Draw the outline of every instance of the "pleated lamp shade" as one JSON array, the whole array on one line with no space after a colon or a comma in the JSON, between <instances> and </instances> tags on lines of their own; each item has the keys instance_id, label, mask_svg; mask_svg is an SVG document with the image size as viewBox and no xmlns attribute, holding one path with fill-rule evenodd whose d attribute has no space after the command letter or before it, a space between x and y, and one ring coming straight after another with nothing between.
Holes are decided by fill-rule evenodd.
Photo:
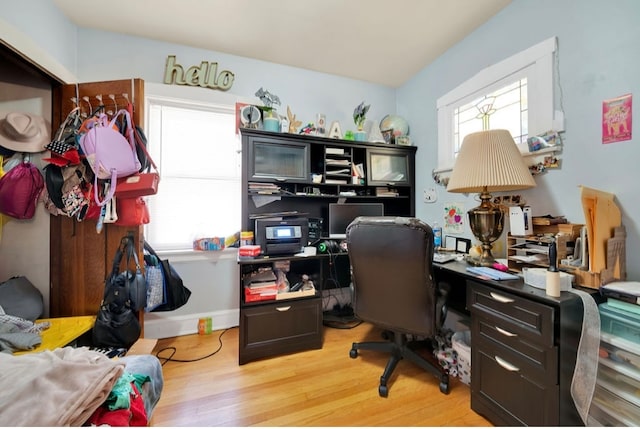
<instances>
[{"instance_id":1,"label":"pleated lamp shade","mask_svg":"<svg viewBox=\"0 0 640 429\"><path fill-rule=\"evenodd\" d=\"M531 188L537 186L525 162L509 131L502 129L494 129L469 134L464 139L453 168L446 191L459 193L507 191Z\"/></svg>"}]
</instances>

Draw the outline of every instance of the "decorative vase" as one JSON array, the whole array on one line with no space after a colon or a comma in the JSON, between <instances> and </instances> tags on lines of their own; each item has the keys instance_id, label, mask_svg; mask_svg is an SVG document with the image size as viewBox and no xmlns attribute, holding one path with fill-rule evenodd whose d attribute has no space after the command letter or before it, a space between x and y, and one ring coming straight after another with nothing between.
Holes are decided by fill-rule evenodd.
<instances>
[{"instance_id":1,"label":"decorative vase","mask_svg":"<svg viewBox=\"0 0 640 429\"><path fill-rule=\"evenodd\" d=\"M275 109L268 110L263 110L263 127L265 131L279 132L281 131L280 126L280 118Z\"/></svg>"},{"instance_id":2,"label":"decorative vase","mask_svg":"<svg viewBox=\"0 0 640 429\"><path fill-rule=\"evenodd\" d=\"M364 130L358 129L354 134L354 140L357 141L366 141L366 133Z\"/></svg>"}]
</instances>

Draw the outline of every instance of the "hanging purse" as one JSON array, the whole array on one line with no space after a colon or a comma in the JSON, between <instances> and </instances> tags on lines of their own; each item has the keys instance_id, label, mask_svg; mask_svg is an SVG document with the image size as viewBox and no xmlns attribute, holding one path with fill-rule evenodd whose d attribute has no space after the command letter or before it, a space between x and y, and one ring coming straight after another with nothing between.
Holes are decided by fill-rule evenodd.
<instances>
[{"instance_id":1,"label":"hanging purse","mask_svg":"<svg viewBox=\"0 0 640 429\"><path fill-rule=\"evenodd\" d=\"M150 219L149 210L143 197L131 198L115 198L114 196L113 201L117 200L117 218L114 223L120 226L137 226L150 223Z\"/></svg>"},{"instance_id":2,"label":"hanging purse","mask_svg":"<svg viewBox=\"0 0 640 429\"><path fill-rule=\"evenodd\" d=\"M129 237L123 237L114 257L111 273L105 282L105 290L102 302L100 306L92 332L93 346L103 347L130 348L139 337L141 332L141 326L136 313L146 305L146 281L142 275L133 244L133 240ZM133 257L136 264L136 270L132 271L127 268L131 256L129 252L133 252ZM120 273L120 265L125 251L127 255L127 265L124 271ZM144 292L144 299L141 299L141 287Z\"/></svg>"},{"instance_id":3,"label":"hanging purse","mask_svg":"<svg viewBox=\"0 0 640 429\"><path fill-rule=\"evenodd\" d=\"M127 242L126 249L126 261L125 270L120 275L126 276L129 286L129 297L131 304L131 308L135 311L140 311L146 307L147 292L146 289L146 279L141 270L137 253L132 238L126 238ZM131 260L133 260L135 264L135 271L128 269Z\"/></svg>"},{"instance_id":4,"label":"hanging purse","mask_svg":"<svg viewBox=\"0 0 640 429\"><path fill-rule=\"evenodd\" d=\"M127 107L129 114L129 118L132 122L132 126L138 157L143 167L140 172L118 179L115 196L123 198L131 198L143 196L153 195L157 194L160 177L157 167L146 148L147 141L142 130L133 124L133 117L132 106L130 103ZM151 171L151 166L156 171ZM144 172L145 167L147 171Z\"/></svg>"}]
</instances>

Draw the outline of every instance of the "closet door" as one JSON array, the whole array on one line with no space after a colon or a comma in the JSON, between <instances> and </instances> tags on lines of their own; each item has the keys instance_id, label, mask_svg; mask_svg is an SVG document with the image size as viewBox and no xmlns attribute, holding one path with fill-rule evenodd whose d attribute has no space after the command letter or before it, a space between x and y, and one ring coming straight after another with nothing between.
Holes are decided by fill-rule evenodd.
<instances>
[{"instance_id":1,"label":"closet door","mask_svg":"<svg viewBox=\"0 0 640 429\"><path fill-rule=\"evenodd\" d=\"M80 222L64 216L51 216L50 228L50 316L55 317L93 315L97 313L103 295L105 278L110 270L113 257L122 237L129 235L133 237L141 262L142 258L143 227L124 227L106 223L101 233L96 233L96 220L87 220ZM134 106L134 122L142 127L144 119L144 82L140 79L123 80L64 85L53 89L52 130L56 130L65 117L76 105L76 99L83 112L87 112L100 106L100 97L107 112L126 107L128 99Z\"/></svg>"}]
</instances>

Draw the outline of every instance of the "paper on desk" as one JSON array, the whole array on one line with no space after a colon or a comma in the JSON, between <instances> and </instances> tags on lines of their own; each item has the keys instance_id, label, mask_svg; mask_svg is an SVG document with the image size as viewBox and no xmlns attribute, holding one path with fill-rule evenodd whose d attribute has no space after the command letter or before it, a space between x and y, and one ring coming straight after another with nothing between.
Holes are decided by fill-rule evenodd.
<instances>
[{"instance_id":1,"label":"paper on desk","mask_svg":"<svg viewBox=\"0 0 640 429\"><path fill-rule=\"evenodd\" d=\"M613 200L615 196L613 194L597 190L580 185L581 193L581 198L587 231L587 239L589 250L589 272L599 273L606 268L606 250L607 240L613 236L614 228L621 226L621 214L619 209Z\"/></svg>"},{"instance_id":2,"label":"paper on desk","mask_svg":"<svg viewBox=\"0 0 640 429\"><path fill-rule=\"evenodd\" d=\"M257 209L258 208L264 206L272 202L276 201L281 200L281 196L273 196L259 195L255 195L251 197Z\"/></svg>"}]
</instances>

